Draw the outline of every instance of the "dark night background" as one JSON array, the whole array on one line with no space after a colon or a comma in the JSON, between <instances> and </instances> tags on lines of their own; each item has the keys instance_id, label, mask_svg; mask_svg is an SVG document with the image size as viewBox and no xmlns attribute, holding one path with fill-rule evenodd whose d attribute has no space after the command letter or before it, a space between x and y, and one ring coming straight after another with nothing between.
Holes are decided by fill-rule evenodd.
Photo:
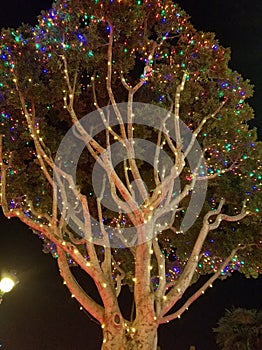
<instances>
[{"instance_id":1,"label":"dark night background","mask_svg":"<svg viewBox=\"0 0 262 350\"><path fill-rule=\"evenodd\" d=\"M4 302L0 307L0 342L2 350L82 350L100 350L101 334L99 326L89 318L85 312L79 310L79 306L61 282L55 260L49 255L43 254L41 241L35 236L21 223L14 219L9 221L0 215L0 270L16 270L20 282L10 294L5 296ZM262 56L262 0L181 0L177 2L192 16L191 20L198 30L215 31L221 44L232 49L232 56L231 67L239 71L243 77L250 79L255 86L255 96L249 101L255 110L255 124L259 129L262 139L262 86L261 82L262 78L261 60ZM190 345L195 345L197 350L213 350L217 349L212 331L220 317L224 314L224 310L232 306L248 308L262 308L262 278L255 280L246 280L240 274L236 273L230 279L215 282L214 288L208 290L205 295L198 299L180 319L160 328L160 340L161 350L189 350ZM34 24L41 9L48 9L53 1L47 0L0 0L0 27L16 27L23 22Z\"/></svg>"}]
</instances>

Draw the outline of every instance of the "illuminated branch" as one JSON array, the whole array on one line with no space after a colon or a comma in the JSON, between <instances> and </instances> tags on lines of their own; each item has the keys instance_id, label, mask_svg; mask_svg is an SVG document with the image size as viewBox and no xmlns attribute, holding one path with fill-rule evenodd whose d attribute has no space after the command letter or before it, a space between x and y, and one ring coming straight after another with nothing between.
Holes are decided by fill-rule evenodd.
<instances>
[{"instance_id":1,"label":"illuminated branch","mask_svg":"<svg viewBox=\"0 0 262 350\"><path fill-rule=\"evenodd\" d=\"M78 67L79 61L77 64L75 63L75 68L76 70L73 79L73 87L70 81L70 77L69 76L67 59L66 59L65 55L62 55L61 57L63 61L64 65L64 76L66 81L67 87L69 91L69 103L67 106L67 107L69 110L73 110L74 108L74 98L76 86L77 78L78 74L78 70L76 67L77 65ZM65 102L67 101L65 100L64 100Z\"/></svg>"},{"instance_id":2,"label":"illuminated branch","mask_svg":"<svg viewBox=\"0 0 262 350\"><path fill-rule=\"evenodd\" d=\"M62 59L64 64L64 68L65 76L69 93L69 106L66 101L67 97L64 97L64 100L65 106L70 115L72 123L76 128L81 136L83 140L86 144L88 149L93 156L96 156L93 151L93 149L100 154L101 154L105 151L103 147L97 142L94 139L84 128L79 121L75 112L73 103L74 99L74 90L71 85L68 73L68 65L66 57L62 54Z\"/></svg>"},{"instance_id":3,"label":"illuminated branch","mask_svg":"<svg viewBox=\"0 0 262 350\"><path fill-rule=\"evenodd\" d=\"M115 202L123 211L127 212L130 218L135 225L139 223L143 222L143 213L139 208L136 202L132 197L129 191L123 183L117 174L114 169L108 153L106 150L105 152L101 154L101 158L96 159L104 169L108 177L110 183L111 189L111 195ZM63 171L57 167L55 167L55 171L59 174L66 179L71 189L74 193L77 198L79 196L79 192L76 190L74 182L71 176ZM116 190L116 186L123 197L125 201L121 200L118 196ZM66 200L65 195L63 200Z\"/></svg>"},{"instance_id":4,"label":"illuminated branch","mask_svg":"<svg viewBox=\"0 0 262 350\"><path fill-rule=\"evenodd\" d=\"M120 72L121 81L126 90L133 95L141 88L148 79L148 75L147 73L152 71L151 62L152 59L157 48L157 43L154 41L152 44L152 48L145 65L144 69L144 73L143 77L134 87L130 86L127 84L122 71ZM162 41L159 46L160 47L161 46L163 41Z\"/></svg>"},{"instance_id":5,"label":"illuminated branch","mask_svg":"<svg viewBox=\"0 0 262 350\"><path fill-rule=\"evenodd\" d=\"M124 159L123 164L125 179L127 188L128 188L133 198L134 198L135 195L133 190L132 187L129 177L128 170L129 172L129 168L127 162L127 161L128 160Z\"/></svg>"},{"instance_id":6,"label":"illuminated branch","mask_svg":"<svg viewBox=\"0 0 262 350\"><path fill-rule=\"evenodd\" d=\"M131 171L135 182L143 201L145 202L148 196L148 194L146 186L145 186L141 176L135 159L136 157L134 150L133 143L134 145L133 134L133 120L132 101L128 101L128 142L126 148L128 157L128 161L129 165Z\"/></svg>"},{"instance_id":7,"label":"illuminated branch","mask_svg":"<svg viewBox=\"0 0 262 350\"><path fill-rule=\"evenodd\" d=\"M159 219L162 215L164 215L169 212L172 211L176 210L180 202L189 194L193 187L194 182L191 182L191 184L187 184L185 185L183 190L177 195L176 195L174 199L168 203L164 203L166 204L162 207L160 207L155 211L154 216L155 220Z\"/></svg>"},{"instance_id":8,"label":"illuminated branch","mask_svg":"<svg viewBox=\"0 0 262 350\"><path fill-rule=\"evenodd\" d=\"M133 87L132 89L132 86L131 86L126 83L126 79L124 78L123 71L121 71L120 74L121 81L123 85L126 89L128 92L132 91Z\"/></svg>"},{"instance_id":9,"label":"illuminated branch","mask_svg":"<svg viewBox=\"0 0 262 350\"><path fill-rule=\"evenodd\" d=\"M93 243L92 242L91 232L92 232L89 210L87 200L85 196L81 195L80 198L82 204L84 216L85 235L87 242L86 246L92 268L92 277L97 287L105 307L110 309L114 308L118 308L118 304L111 281L103 272L99 262L97 254ZM77 257L79 255L83 258L81 254L76 252Z\"/></svg>"},{"instance_id":10,"label":"illuminated branch","mask_svg":"<svg viewBox=\"0 0 262 350\"><path fill-rule=\"evenodd\" d=\"M157 208L157 209L154 214L155 223L162 216L171 211L176 211L178 207L178 205L181 201L184 198L188 195L190 188L189 184L184 187L184 190L177 196L175 198L172 202L162 207ZM160 226L162 227L161 229L159 225L159 231L161 231L167 229L171 224L172 226L172 222L170 222L166 224L168 225Z\"/></svg>"},{"instance_id":11,"label":"illuminated branch","mask_svg":"<svg viewBox=\"0 0 262 350\"><path fill-rule=\"evenodd\" d=\"M224 221L233 222L240 220L242 220L245 216L249 214L249 212L244 208L246 208L245 201L242 209L240 214L232 216L224 214L220 214L216 217L215 221L211 224L209 224L209 231L214 230L219 227L220 223L224 220Z\"/></svg>"},{"instance_id":12,"label":"illuminated branch","mask_svg":"<svg viewBox=\"0 0 262 350\"><path fill-rule=\"evenodd\" d=\"M0 153L1 175L1 205L3 210L3 214L9 219L12 217L16 217L18 218L29 227L35 231L44 233L45 237L57 243L57 238L59 238L52 233L52 226L50 222L47 224L44 222L39 221L42 217L37 216L37 221L35 217L31 218L26 215L22 209L9 209L6 197L6 168L3 162L2 153L2 135L0 135Z\"/></svg>"},{"instance_id":13,"label":"illuminated branch","mask_svg":"<svg viewBox=\"0 0 262 350\"><path fill-rule=\"evenodd\" d=\"M103 271L109 280L111 280L112 273L111 264L111 251L109 238L104 226L103 220L103 216L101 204L101 201L103 197L105 189L105 185L106 179L104 176L100 195L97 199L98 219L100 227L101 232L103 237L104 253L104 260L101 265Z\"/></svg>"},{"instance_id":14,"label":"illuminated branch","mask_svg":"<svg viewBox=\"0 0 262 350\"><path fill-rule=\"evenodd\" d=\"M72 176L64 172L59 168L55 167L55 174L54 172L59 189L59 193L61 197L60 204L63 208L60 208L60 218L58 226L58 231L61 233L66 225L65 220L69 205L68 200L68 194L65 188L66 184L63 182L67 181L68 187L72 193L75 197L76 202L81 203L80 198L81 200L81 195L75 184L73 179ZM81 220L77 217L76 212L75 210L70 210L70 218L77 226L78 227L82 227L83 225Z\"/></svg>"},{"instance_id":15,"label":"illuminated branch","mask_svg":"<svg viewBox=\"0 0 262 350\"><path fill-rule=\"evenodd\" d=\"M9 218L14 217L18 218L29 227L35 231L40 232L48 239L55 243L57 247L57 249L62 248L64 252L69 253L72 258L84 271L90 275L95 282L105 306L111 308L117 308L117 301L113 289L108 285L108 281L105 277L101 270L94 246L91 242L88 245L88 253L90 260L88 263L75 246L68 242L63 241L63 239L55 235L56 230L50 223L47 225L30 218L21 210L9 210L6 198L6 171L2 156L2 135L0 141L0 152L1 174L1 203L4 215ZM84 196L80 196L85 216L85 227L89 230L85 232L87 237L89 236L88 232L91 232L90 217L86 199Z\"/></svg>"},{"instance_id":16,"label":"illuminated branch","mask_svg":"<svg viewBox=\"0 0 262 350\"><path fill-rule=\"evenodd\" d=\"M145 73L144 76L136 86L130 87L126 82L121 71L121 79L122 83L128 91L128 142L126 146L128 154L128 159L130 164L130 168L132 172L134 179L137 180L136 184L144 202L147 200L148 196L147 190L143 182L135 161L135 156L133 146L133 115L132 110L133 96L138 90L145 82L148 78ZM153 42L152 48L148 58L147 63L144 69L144 72L147 72L149 69L152 70L150 61L152 60L154 54L157 47L156 42Z\"/></svg>"},{"instance_id":17,"label":"illuminated branch","mask_svg":"<svg viewBox=\"0 0 262 350\"><path fill-rule=\"evenodd\" d=\"M69 290L76 299L85 309L89 313L101 323L103 323L104 317L104 308L98 304L91 298L88 296L77 282L72 273L68 264L67 260L66 255L62 249L58 247L57 249L58 255L58 265L61 276L66 282L64 282Z\"/></svg>"},{"instance_id":18,"label":"illuminated branch","mask_svg":"<svg viewBox=\"0 0 262 350\"><path fill-rule=\"evenodd\" d=\"M109 41L107 55L107 66L108 64L107 75L106 84L108 93L112 106L114 110L120 126L121 135L123 140L127 140L126 132L121 114L117 106L114 95L112 89L111 83L112 79L112 61L113 41L113 27L111 23L108 23L109 29L109 33L108 38L109 36Z\"/></svg>"},{"instance_id":19,"label":"illuminated branch","mask_svg":"<svg viewBox=\"0 0 262 350\"><path fill-rule=\"evenodd\" d=\"M85 238L78 238L74 237L73 233L71 233L65 226L63 229L64 233L68 236L71 242L75 245L83 245L87 243Z\"/></svg>"},{"instance_id":20,"label":"illuminated branch","mask_svg":"<svg viewBox=\"0 0 262 350\"><path fill-rule=\"evenodd\" d=\"M117 297L118 297L121 291L122 283L122 282L124 279L126 275L125 271L119 267L118 263L117 263L113 257L112 258L113 265L115 268L119 273L116 278L116 293Z\"/></svg>"},{"instance_id":21,"label":"illuminated branch","mask_svg":"<svg viewBox=\"0 0 262 350\"><path fill-rule=\"evenodd\" d=\"M106 128L114 138L118 140L123 144L125 144L124 143L121 137L109 126L109 122L106 118L103 110L99 105L97 99L95 87L95 78L93 75L91 79L92 85L93 97L94 101L94 105L98 111L103 122Z\"/></svg>"},{"instance_id":22,"label":"illuminated branch","mask_svg":"<svg viewBox=\"0 0 262 350\"><path fill-rule=\"evenodd\" d=\"M57 226L58 204L57 191L57 187L55 183L53 186L52 209L52 226L54 230L54 234L57 235Z\"/></svg>"},{"instance_id":23,"label":"illuminated branch","mask_svg":"<svg viewBox=\"0 0 262 350\"><path fill-rule=\"evenodd\" d=\"M157 259L158 271L159 280L157 289L155 293L156 307L156 315L159 316L161 311L161 309L162 299L165 293L166 287L166 282L165 267L166 265L165 258L159 246L157 238L156 237L153 241L153 247L156 258Z\"/></svg>"},{"instance_id":24,"label":"illuminated branch","mask_svg":"<svg viewBox=\"0 0 262 350\"><path fill-rule=\"evenodd\" d=\"M168 131L165 126L165 122L170 116L170 111L167 115L163 123L163 129L165 138L169 146L175 157L175 163L172 168L169 175L160 183L159 182L150 200L150 206L157 207L165 198L169 192L168 198L169 202L171 199L172 189L174 180L179 176L184 168L185 162L185 158L181 150L182 147L179 122L179 113L180 95L184 88L186 77L186 73L184 73L183 78L181 84L177 87L177 91L175 99L175 113L174 118L176 141L176 146L174 146L173 142L170 137ZM173 107L173 102L169 95L168 98L171 103L171 107Z\"/></svg>"},{"instance_id":25,"label":"illuminated branch","mask_svg":"<svg viewBox=\"0 0 262 350\"><path fill-rule=\"evenodd\" d=\"M116 173L108 156L108 152L89 135L84 129L78 121L78 120L73 109L70 107L69 112L72 118L72 121L80 134L78 137L82 138L86 142L88 150L91 154L99 163L103 167L107 174L110 180L114 181L113 182L111 189L113 189L112 196L118 204L124 205L117 196L115 189L117 187L123 197L128 205L131 205L131 210L137 212L138 208L136 204L133 200L128 190L124 185ZM124 140L125 146L127 147L129 154L129 159L135 158L132 156L130 156L130 148L126 138ZM135 171L136 167L133 161L131 159L132 170ZM92 148L94 148L100 155L101 159L99 159L97 155ZM124 210L130 212L129 208L126 207ZM120 113L117 119L121 118ZM137 175L138 173L138 169L135 173ZM141 221L141 212L139 215ZM109 75L111 71L109 68ZM143 183L140 180L139 183ZM112 58L109 53L110 58ZM64 58L64 59L66 63L66 59ZM110 132L111 128L109 127ZM110 51L110 44L109 49ZM121 126L121 120L120 123ZM126 136L126 134L123 135Z\"/></svg>"},{"instance_id":26,"label":"illuminated branch","mask_svg":"<svg viewBox=\"0 0 262 350\"><path fill-rule=\"evenodd\" d=\"M34 143L37 153L37 157L39 161L41 168L42 171L50 185L53 186L53 180L49 173L48 169L46 167L44 159L50 163L53 164L51 160L49 159L47 155L43 150L39 141L39 138L35 130L35 128L30 117L29 111L27 110L26 106L26 102L22 93L18 85L18 80L16 76L14 80L16 88L16 89L18 93L22 109L29 127Z\"/></svg>"},{"instance_id":27,"label":"illuminated branch","mask_svg":"<svg viewBox=\"0 0 262 350\"><path fill-rule=\"evenodd\" d=\"M129 200L127 204L126 201L122 201L118 196L116 192L116 187L113 181L111 182L110 183L110 192L114 201L117 205L122 211L126 212L132 223L135 225L139 223L141 224L143 221L143 213L139 208L134 198L133 199L129 193L130 202ZM123 189L126 191L126 188Z\"/></svg>"},{"instance_id":28,"label":"illuminated branch","mask_svg":"<svg viewBox=\"0 0 262 350\"><path fill-rule=\"evenodd\" d=\"M212 283L217 279L218 279L223 272L226 267L234 257L238 250L247 248L244 246L243 248L242 246L232 250L232 252L231 253L220 266L217 272L210 278L208 280L202 287L189 298L188 299L180 309L173 313L163 317L160 319L159 324L161 324L169 322L175 319L180 317L196 299L200 297L209 287L212 287Z\"/></svg>"},{"instance_id":29,"label":"illuminated branch","mask_svg":"<svg viewBox=\"0 0 262 350\"><path fill-rule=\"evenodd\" d=\"M204 217L202 227L194 245L191 255L181 275L174 286L167 295L163 304L163 314L166 314L181 297L188 287L191 281L194 274L195 269L198 263L201 250L209 231L219 226L219 225L222 220L234 222L242 219L249 213L245 211L245 204L241 213L233 216L222 214L220 214L222 208L226 200L221 199L217 209L209 211ZM214 225L209 223L210 217L214 216L217 215Z\"/></svg>"},{"instance_id":30,"label":"illuminated branch","mask_svg":"<svg viewBox=\"0 0 262 350\"><path fill-rule=\"evenodd\" d=\"M180 128L179 123L180 123L179 118L180 100L181 93L184 89L185 82L186 80L187 74L186 71L183 75L182 82L177 86L175 98L174 118L174 123L176 139L176 148L180 151L182 147L182 141L180 132Z\"/></svg>"},{"instance_id":31,"label":"illuminated branch","mask_svg":"<svg viewBox=\"0 0 262 350\"><path fill-rule=\"evenodd\" d=\"M167 97L170 103L170 110L165 121L163 125L163 133L166 141L170 149L175 157L175 164L176 168L178 163L179 165L183 160L185 157L183 158L182 152L178 149L177 144L175 147L174 142L175 141L171 139L169 135L169 130L167 130L165 123L167 119L171 116L171 111L173 110L174 104L169 94L168 93ZM179 123L179 120L176 121ZM179 101L176 102L179 103ZM179 97L180 99L180 96Z\"/></svg>"},{"instance_id":32,"label":"illuminated branch","mask_svg":"<svg viewBox=\"0 0 262 350\"><path fill-rule=\"evenodd\" d=\"M41 217L41 219L45 219L49 224L50 222L51 224L52 220L51 216L50 216L46 213L39 212L34 208L32 200L26 200L26 201L28 205L28 207L31 213L36 217L40 219Z\"/></svg>"},{"instance_id":33,"label":"illuminated branch","mask_svg":"<svg viewBox=\"0 0 262 350\"><path fill-rule=\"evenodd\" d=\"M193 190L197 180L200 178L198 176L197 178L198 171L202 162L203 162L203 157L202 154L199 158L198 164L197 165L193 171L192 174L190 183L185 185L184 188L178 196L177 194L173 200L172 199L170 195L169 197L169 201L167 201L164 207L160 209L160 212L166 212L169 210L174 210L174 208L177 208L180 202ZM179 170L178 168L178 173L180 174Z\"/></svg>"},{"instance_id":34,"label":"illuminated branch","mask_svg":"<svg viewBox=\"0 0 262 350\"><path fill-rule=\"evenodd\" d=\"M39 135L38 134L34 132L34 136L36 140L36 141L33 142L36 144L37 148L38 151L41 155L44 161L52 168L53 168L53 160L52 158L50 149L46 146L42 138L37 136ZM30 117L29 113L27 113L28 118L27 122L30 122L30 126L31 124L32 126L33 131L35 131L34 125L35 125L36 114L35 103L34 101L31 101L31 108L32 112L31 113L32 119L30 119ZM28 123L29 129L30 127ZM48 151L49 155L47 153Z\"/></svg>"},{"instance_id":35,"label":"illuminated branch","mask_svg":"<svg viewBox=\"0 0 262 350\"><path fill-rule=\"evenodd\" d=\"M207 180L212 180L216 178L222 174L224 174L228 172L233 170L238 162L239 162L240 158L238 159L236 159L228 168L224 169L222 169L220 174L218 173L214 173L216 174L209 175L198 177L199 182L200 181Z\"/></svg>"},{"instance_id":36,"label":"illuminated branch","mask_svg":"<svg viewBox=\"0 0 262 350\"><path fill-rule=\"evenodd\" d=\"M120 140L124 145L126 149L128 156L128 160L130 164L130 168L132 172L134 179L137 180L137 186L144 201L148 195L145 186L141 180L141 177L135 161L135 156L133 147L132 131L130 132L130 127L132 129L132 101L133 91L129 93L128 114L129 126L129 135L131 139L128 138L125 129L124 123L120 112L117 106L114 95L112 89L111 83L112 77L112 61L113 39L113 26L109 23L110 32L109 35L109 42L107 56L108 62L107 77L106 81L107 89L111 103L119 123L122 141L120 138ZM127 192L125 191L125 195L124 197L126 201L130 201L132 198L127 199ZM118 187L119 191L120 189L118 185L119 181L114 184ZM117 134L113 135L118 139L119 138ZM105 117L102 122L106 123ZM123 192L123 187L121 184L121 188ZM95 91L93 87L93 95ZM109 126L110 133L112 131Z\"/></svg>"},{"instance_id":37,"label":"illuminated branch","mask_svg":"<svg viewBox=\"0 0 262 350\"><path fill-rule=\"evenodd\" d=\"M165 143L165 141L164 140L161 146L161 141L163 130L165 131L164 134L165 138L169 139L168 140L168 144L173 152L174 150L175 152L175 148L173 144L173 143L170 138L165 127L166 120L169 118L170 118L171 112L173 108L173 102L171 99L171 106L169 111L164 119L160 128L159 127L158 137L157 141L155 154L154 159L154 178L156 187L160 185L158 170L158 166L159 160L160 151Z\"/></svg>"},{"instance_id":38,"label":"illuminated branch","mask_svg":"<svg viewBox=\"0 0 262 350\"><path fill-rule=\"evenodd\" d=\"M158 167L161 143L162 134L162 130L159 130L158 135L156 147L154 159L154 177L155 185L158 186L159 186L160 182L159 177L159 169Z\"/></svg>"},{"instance_id":39,"label":"illuminated branch","mask_svg":"<svg viewBox=\"0 0 262 350\"><path fill-rule=\"evenodd\" d=\"M202 120L199 125L194 131L192 135L191 140L185 152L184 153L184 157L186 158L191 150L195 141L196 141L197 137L202 130L204 126L208 120L215 117L220 111L224 106L228 100L227 98L225 101L223 101L221 105L217 108L215 112L208 116L202 119Z\"/></svg>"}]
</instances>

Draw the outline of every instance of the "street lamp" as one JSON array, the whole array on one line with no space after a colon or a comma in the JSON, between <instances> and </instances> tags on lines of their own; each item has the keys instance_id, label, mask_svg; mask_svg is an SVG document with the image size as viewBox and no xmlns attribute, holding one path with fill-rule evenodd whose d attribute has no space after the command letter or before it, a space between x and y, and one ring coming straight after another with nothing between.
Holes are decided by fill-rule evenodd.
<instances>
[{"instance_id":1,"label":"street lamp","mask_svg":"<svg viewBox=\"0 0 262 350\"><path fill-rule=\"evenodd\" d=\"M0 305L3 299L3 295L6 293L10 292L18 282L18 280L16 276L13 274L9 273L7 274L3 274L1 279L0 282Z\"/></svg>"}]
</instances>

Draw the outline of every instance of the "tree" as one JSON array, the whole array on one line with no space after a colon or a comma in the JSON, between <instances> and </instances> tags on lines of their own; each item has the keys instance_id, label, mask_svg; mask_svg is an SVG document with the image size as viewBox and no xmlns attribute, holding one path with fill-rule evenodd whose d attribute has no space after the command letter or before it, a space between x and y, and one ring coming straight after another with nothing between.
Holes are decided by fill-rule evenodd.
<instances>
[{"instance_id":1,"label":"tree","mask_svg":"<svg viewBox=\"0 0 262 350\"><path fill-rule=\"evenodd\" d=\"M100 322L103 329L103 350L135 349L156 350L158 326L180 317L194 301L217 279L226 277L237 269L249 277L258 277L261 265L261 219L259 211L261 203L261 143L256 142L256 130L248 128L248 121L253 118L253 111L246 101L252 94L252 86L237 73L229 68L230 52L219 45L213 33L197 32L190 23L187 14L171 1L76 1L58 0L50 10L42 13L37 26L23 25L17 29L3 29L1 33L1 57L0 79L2 119L1 156L1 206L6 217L17 217L43 239L45 251L50 251L56 259L65 284L84 309ZM72 266L77 266L93 279L100 299L92 299L76 280ZM122 285L128 285L134 306L129 318L122 315L118 300ZM210 274L209 279L180 306L175 307L187 290L200 276Z\"/></svg>"},{"instance_id":2,"label":"tree","mask_svg":"<svg viewBox=\"0 0 262 350\"><path fill-rule=\"evenodd\" d=\"M255 310L250 310L239 308L235 308L237 309L227 310L224 316L220 319L218 323L218 327L213 330L216 334L217 342L222 349L235 349L239 350L241 349L245 350L252 349L259 349L261 344L261 323L262 315L261 311Z\"/></svg>"}]
</instances>

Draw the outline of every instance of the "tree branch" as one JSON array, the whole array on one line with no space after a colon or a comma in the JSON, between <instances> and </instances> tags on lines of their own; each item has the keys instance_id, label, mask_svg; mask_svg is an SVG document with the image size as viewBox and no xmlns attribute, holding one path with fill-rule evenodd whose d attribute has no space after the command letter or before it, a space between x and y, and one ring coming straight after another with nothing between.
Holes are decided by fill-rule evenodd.
<instances>
[{"instance_id":1,"label":"tree branch","mask_svg":"<svg viewBox=\"0 0 262 350\"><path fill-rule=\"evenodd\" d=\"M194 143L197 138L197 137L202 130L204 125L205 125L208 120L215 117L225 105L228 99L227 99L222 102L222 103L212 114L203 118L199 125L194 131L192 135L191 140L185 152L184 153L184 157L186 158L191 150Z\"/></svg>"},{"instance_id":2,"label":"tree branch","mask_svg":"<svg viewBox=\"0 0 262 350\"><path fill-rule=\"evenodd\" d=\"M174 286L165 297L165 299L163 303L162 314L166 314L181 297L189 286L194 274L199 258L200 252L207 236L209 231L213 229L212 224L209 224L209 219L211 216L218 215L216 219L216 224L221 222L222 220L231 221L231 222L241 220L249 213L245 211L245 204L241 213L237 215L233 216L226 215L224 214L220 214L222 208L225 202L222 198L216 210L210 210L204 217L202 227L194 245L191 255L181 275Z\"/></svg>"},{"instance_id":3,"label":"tree branch","mask_svg":"<svg viewBox=\"0 0 262 350\"><path fill-rule=\"evenodd\" d=\"M175 131L176 139L176 148L180 151L182 148L182 141L180 132L179 119L180 101L181 92L184 90L184 86L186 81L187 74L186 71L183 75L182 82L177 86L175 98L174 120Z\"/></svg>"},{"instance_id":4,"label":"tree branch","mask_svg":"<svg viewBox=\"0 0 262 350\"><path fill-rule=\"evenodd\" d=\"M218 279L221 274L225 268L230 262L235 255L237 251L241 249L245 249L247 247L240 246L242 247L235 248L231 253L220 266L220 267L216 273L210 278L208 280L203 286L188 299L180 309L173 313L169 315L163 317L159 320L159 324L167 323L175 319L180 317L196 299L200 297L207 289L207 288L212 287L212 283L217 279Z\"/></svg>"},{"instance_id":5,"label":"tree branch","mask_svg":"<svg viewBox=\"0 0 262 350\"><path fill-rule=\"evenodd\" d=\"M102 324L104 319L104 308L95 302L92 298L88 296L75 279L69 267L65 252L59 247L57 247L58 257L57 262L58 260L58 265L61 276L65 282L64 282L69 290L76 299L85 309L89 313L95 318Z\"/></svg>"},{"instance_id":6,"label":"tree branch","mask_svg":"<svg viewBox=\"0 0 262 350\"><path fill-rule=\"evenodd\" d=\"M153 241L153 247L155 255L157 260L158 270L159 280L157 289L155 293L156 309L156 315L159 316L161 311L162 299L165 293L166 287L166 278L165 274L166 270L166 265L165 258L163 255L158 243L158 239L156 237Z\"/></svg>"}]
</instances>

